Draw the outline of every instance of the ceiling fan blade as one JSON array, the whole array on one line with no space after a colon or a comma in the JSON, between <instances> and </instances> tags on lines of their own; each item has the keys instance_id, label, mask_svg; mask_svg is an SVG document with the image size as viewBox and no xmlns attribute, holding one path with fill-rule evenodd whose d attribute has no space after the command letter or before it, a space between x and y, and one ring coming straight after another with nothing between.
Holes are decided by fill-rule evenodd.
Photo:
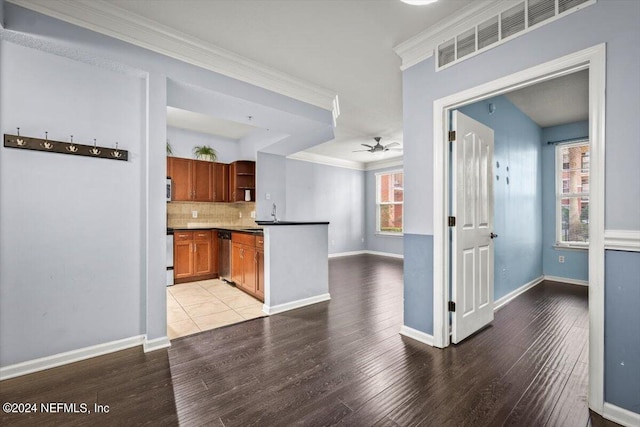
<instances>
[{"instance_id":1,"label":"ceiling fan blade","mask_svg":"<svg viewBox=\"0 0 640 427\"><path fill-rule=\"evenodd\" d=\"M397 142L393 142L391 143L386 145L385 147L391 147L399 145L401 145Z\"/></svg>"},{"instance_id":2,"label":"ceiling fan blade","mask_svg":"<svg viewBox=\"0 0 640 427\"><path fill-rule=\"evenodd\" d=\"M400 151L400 152L404 150L401 148L392 148L387 150L392 151Z\"/></svg>"},{"instance_id":3,"label":"ceiling fan blade","mask_svg":"<svg viewBox=\"0 0 640 427\"><path fill-rule=\"evenodd\" d=\"M366 149L368 150L355 150L351 152L371 152L373 151Z\"/></svg>"},{"instance_id":4,"label":"ceiling fan blade","mask_svg":"<svg viewBox=\"0 0 640 427\"><path fill-rule=\"evenodd\" d=\"M363 144L360 145L367 147L369 147L371 149L375 148L374 147L368 144L361 143Z\"/></svg>"}]
</instances>

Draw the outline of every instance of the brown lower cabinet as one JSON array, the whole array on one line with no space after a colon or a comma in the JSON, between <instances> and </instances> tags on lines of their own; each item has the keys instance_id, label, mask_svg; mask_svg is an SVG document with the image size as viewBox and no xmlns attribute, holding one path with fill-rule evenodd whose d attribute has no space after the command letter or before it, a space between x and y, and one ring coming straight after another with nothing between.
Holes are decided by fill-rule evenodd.
<instances>
[{"instance_id":1,"label":"brown lower cabinet","mask_svg":"<svg viewBox=\"0 0 640 427\"><path fill-rule=\"evenodd\" d=\"M178 231L174 232L174 282L179 283L216 278L218 274L217 239L217 233L207 230L198 230L194 231Z\"/></svg>"},{"instance_id":2,"label":"brown lower cabinet","mask_svg":"<svg viewBox=\"0 0 640 427\"><path fill-rule=\"evenodd\" d=\"M231 278L238 288L264 302L264 265L263 236L257 236L250 234L232 232L231 267Z\"/></svg>"}]
</instances>

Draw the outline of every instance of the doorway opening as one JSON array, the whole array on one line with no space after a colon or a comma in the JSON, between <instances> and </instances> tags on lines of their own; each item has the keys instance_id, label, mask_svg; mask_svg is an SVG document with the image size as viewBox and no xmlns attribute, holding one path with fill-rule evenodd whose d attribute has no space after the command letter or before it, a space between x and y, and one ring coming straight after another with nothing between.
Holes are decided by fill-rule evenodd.
<instances>
[{"instance_id":1,"label":"doorway opening","mask_svg":"<svg viewBox=\"0 0 640 427\"><path fill-rule=\"evenodd\" d=\"M588 291L589 343L588 351L589 369L589 407L598 413L602 413L604 384L604 296L603 292L604 278L604 127L605 45L599 45L474 88L434 101L434 153L434 224L442 224L434 228L434 346L445 347L450 344L449 327L450 278L447 270L451 261L448 220L450 199L448 152L445 136L450 129L450 112L462 107L584 70L588 70L589 106L589 121L588 126L590 171L588 217L589 250L588 261ZM502 175L505 181L509 174Z\"/></svg>"}]
</instances>

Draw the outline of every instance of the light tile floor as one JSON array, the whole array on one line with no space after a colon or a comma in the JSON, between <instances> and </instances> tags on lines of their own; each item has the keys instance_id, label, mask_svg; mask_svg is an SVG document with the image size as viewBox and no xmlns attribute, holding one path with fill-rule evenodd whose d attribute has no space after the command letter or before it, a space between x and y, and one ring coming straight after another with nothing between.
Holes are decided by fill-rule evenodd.
<instances>
[{"instance_id":1,"label":"light tile floor","mask_svg":"<svg viewBox=\"0 0 640 427\"><path fill-rule=\"evenodd\" d=\"M246 320L266 316L262 309L262 303L256 299L218 279L208 280L174 285L167 288L167 309L168 337L172 339L240 322Z\"/></svg>"}]
</instances>

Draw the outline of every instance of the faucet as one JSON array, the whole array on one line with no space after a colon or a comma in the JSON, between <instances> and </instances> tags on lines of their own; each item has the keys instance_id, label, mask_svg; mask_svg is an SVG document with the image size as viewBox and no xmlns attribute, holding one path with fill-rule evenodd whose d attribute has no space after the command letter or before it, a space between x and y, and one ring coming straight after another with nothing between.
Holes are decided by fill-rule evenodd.
<instances>
[{"instance_id":1,"label":"faucet","mask_svg":"<svg viewBox=\"0 0 640 427\"><path fill-rule=\"evenodd\" d=\"M277 212L277 208L276 203L273 203L271 216L272 216L274 224L275 223L279 222L278 221L276 213Z\"/></svg>"}]
</instances>

